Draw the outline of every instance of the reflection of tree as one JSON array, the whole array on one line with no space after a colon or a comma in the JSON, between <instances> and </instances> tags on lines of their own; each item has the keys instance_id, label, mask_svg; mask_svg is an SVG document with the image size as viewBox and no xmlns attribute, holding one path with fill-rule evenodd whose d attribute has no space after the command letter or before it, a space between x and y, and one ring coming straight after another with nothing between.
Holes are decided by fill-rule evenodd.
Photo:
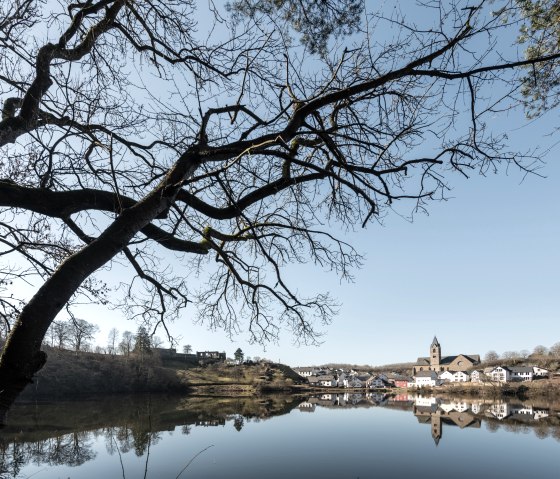
<instances>
[{"instance_id":1,"label":"reflection of tree","mask_svg":"<svg viewBox=\"0 0 560 479\"><path fill-rule=\"evenodd\" d=\"M42 441L24 442L15 441L9 442L0 442L0 477L17 477L22 467L29 463L44 464L51 466L60 465L79 466L95 458L96 454L89 443L92 434L88 432L76 432L69 434L47 439Z\"/></svg>"},{"instance_id":2,"label":"reflection of tree","mask_svg":"<svg viewBox=\"0 0 560 479\"><path fill-rule=\"evenodd\" d=\"M111 456L117 452L116 448L118 447L116 441L116 429L118 428L112 427L106 427L108 428L103 428L102 432L103 432L105 439L105 444L107 453Z\"/></svg>"},{"instance_id":3,"label":"reflection of tree","mask_svg":"<svg viewBox=\"0 0 560 479\"><path fill-rule=\"evenodd\" d=\"M189 435L191 431L192 426L190 425L183 425L181 429L182 434L185 435Z\"/></svg>"},{"instance_id":4,"label":"reflection of tree","mask_svg":"<svg viewBox=\"0 0 560 479\"><path fill-rule=\"evenodd\" d=\"M500 428L500 424L494 421L487 420L486 424L486 428L489 432L493 433L499 430Z\"/></svg>"},{"instance_id":5,"label":"reflection of tree","mask_svg":"<svg viewBox=\"0 0 560 479\"><path fill-rule=\"evenodd\" d=\"M535 429L535 435L540 439L546 439L549 435L549 426L546 424L539 424Z\"/></svg>"},{"instance_id":6,"label":"reflection of tree","mask_svg":"<svg viewBox=\"0 0 560 479\"><path fill-rule=\"evenodd\" d=\"M244 420L243 416L239 415L235 417L233 423L234 427L237 431L241 431L244 425Z\"/></svg>"},{"instance_id":7,"label":"reflection of tree","mask_svg":"<svg viewBox=\"0 0 560 479\"><path fill-rule=\"evenodd\" d=\"M1 458L0 465L0 477L14 477L18 476L21 469L27 462L23 445L16 443L10 444L0 443Z\"/></svg>"},{"instance_id":8,"label":"reflection of tree","mask_svg":"<svg viewBox=\"0 0 560 479\"><path fill-rule=\"evenodd\" d=\"M148 448L152 445L156 445L161 438L160 434L156 432L152 432L144 430L134 429L133 427L132 431L133 445L135 454L139 457L143 456Z\"/></svg>"},{"instance_id":9,"label":"reflection of tree","mask_svg":"<svg viewBox=\"0 0 560 479\"><path fill-rule=\"evenodd\" d=\"M131 450L132 446L132 437L131 430L127 427L117 427L116 438L119 446L122 453L125 453Z\"/></svg>"}]
</instances>

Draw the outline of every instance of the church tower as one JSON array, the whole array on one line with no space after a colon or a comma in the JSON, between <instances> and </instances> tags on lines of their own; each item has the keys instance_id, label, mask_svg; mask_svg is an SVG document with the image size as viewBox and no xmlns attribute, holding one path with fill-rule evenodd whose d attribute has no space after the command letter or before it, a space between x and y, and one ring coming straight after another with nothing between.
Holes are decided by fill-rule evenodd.
<instances>
[{"instance_id":1,"label":"church tower","mask_svg":"<svg viewBox=\"0 0 560 479\"><path fill-rule=\"evenodd\" d=\"M439 443L442 436L442 421L441 417L436 413L432 413L431 417L432 437L436 445L436 447Z\"/></svg>"},{"instance_id":2,"label":"church tower","mask_svg":"<svg viewBox=\"0 0 560 479\"><path fill-rule=\"evenodd\" d=\"M439 370L439 365L441 361L441 347L438 341L435 335L430 348L430 370Z\"/></svg>"}]
</instances>

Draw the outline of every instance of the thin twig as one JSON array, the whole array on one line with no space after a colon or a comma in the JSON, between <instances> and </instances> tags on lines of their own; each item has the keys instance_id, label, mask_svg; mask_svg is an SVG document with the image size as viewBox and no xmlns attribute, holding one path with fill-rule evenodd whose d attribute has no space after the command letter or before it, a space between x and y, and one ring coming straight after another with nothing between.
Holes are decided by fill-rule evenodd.
<instances>
[{"instance_id":1,"label":"thin twig","mask_svg":"<svg viewBox=\"0 0 560 479\"><path fill-rule=\"evenodd\" d=\"M197 453L186 465L179 473L176 477L175 479L179 479L180 476L198 456L210 448L214 446L215 445L210 445L205 448Z\"/></svg>"}]
</instances>

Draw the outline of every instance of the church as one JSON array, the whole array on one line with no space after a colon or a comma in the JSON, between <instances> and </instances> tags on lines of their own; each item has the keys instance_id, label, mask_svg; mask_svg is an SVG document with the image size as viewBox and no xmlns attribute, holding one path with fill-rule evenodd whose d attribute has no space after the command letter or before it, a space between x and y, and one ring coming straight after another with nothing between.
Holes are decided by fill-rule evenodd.
<instances>
[{"instance_id":1,"label":"church","mask_svg":"<svg viewBox=\"0 0 560 479\"><path fill-rule=\"evenodd\" d=\"M435 335L430 348L430 353L429 357L419 357L416 363L413 367L413 375L420 371L434 371L439 373L446 371L465 371L473 368L480 363L480 355L470 355L461 354L453 356L441 356L441 347Z\"/></svg>"}]
</instances>

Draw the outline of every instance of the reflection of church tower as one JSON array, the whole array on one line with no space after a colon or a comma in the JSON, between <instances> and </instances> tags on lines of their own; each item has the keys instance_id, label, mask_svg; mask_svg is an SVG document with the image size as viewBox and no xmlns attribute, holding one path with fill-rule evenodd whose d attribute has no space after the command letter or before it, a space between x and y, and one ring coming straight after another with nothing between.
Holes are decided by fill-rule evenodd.
<instances>
[{"instance_id":1,"label":"reflection of church tower","mask_svg":"<svg viewBox=\"0 0 560 479\"><path fill-rule=\"evenodd\" d=\"M430 348L430 369L435 371L439 369L439 365L441 361L441 347L438 341L435 335Z\"/></svg>"},{"instance_id":2,"label":"reflection of church tower","mask_svg":"<svg viewBox=\"0 0 560 479\"><path fill-rule=\"evenodd\" d=\"M442 436L442 422L441 417L440 415L436 413L431 415L431 420L432 438L433 438L436 445L437 446Z\"/></svg>"}]
</instances>

